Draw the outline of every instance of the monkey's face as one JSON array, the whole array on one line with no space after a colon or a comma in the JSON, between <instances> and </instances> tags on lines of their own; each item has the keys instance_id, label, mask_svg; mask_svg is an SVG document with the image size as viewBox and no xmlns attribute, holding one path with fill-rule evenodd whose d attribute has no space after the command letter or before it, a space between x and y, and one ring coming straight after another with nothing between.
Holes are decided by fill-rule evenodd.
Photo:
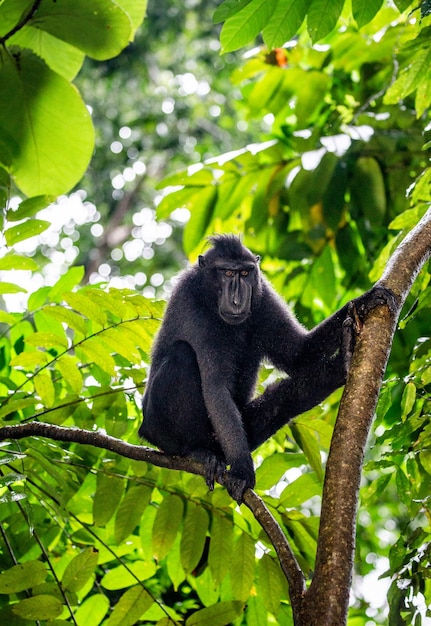
<instances>
[{"instance_id":1,"label":"monkey's face","mask_svg":"<svg viewBox=\"0 0 431 626\"><path fill-rule=\"evenodd\" d=\"M243 323L249 316L251 312L253 289L256 279L256 267L251 264L244 264L237 268L232 262L233 267L217 269L217 277L219 284L218 311L221 318L228 324L235 325Z\"/></svg>"}]
</instances>

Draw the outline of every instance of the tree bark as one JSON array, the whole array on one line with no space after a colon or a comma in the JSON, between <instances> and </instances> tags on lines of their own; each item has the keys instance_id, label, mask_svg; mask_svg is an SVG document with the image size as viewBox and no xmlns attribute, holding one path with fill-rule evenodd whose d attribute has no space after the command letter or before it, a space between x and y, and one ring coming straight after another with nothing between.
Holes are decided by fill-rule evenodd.
<instances>
[{"instance_id":1,"label":"tree bark","mask_svg":"<svg viewBox=\"0 0 431 626\"><path fill-rule=\"evenodd\" d=\"M358 339L335 426L326 468L315 573L309 588L300 604L295 622L295 626L341 626L346 625L355 546L356 513L364 453L396 327L399 314L416 276L431 254L431 208L422 219L397 248L389 261L382 277L378 284L391 290L395 295L397 303L396 309L392 311L386 306L378 307L372 311L363 326Z\"/></svg>"}]
</instances>

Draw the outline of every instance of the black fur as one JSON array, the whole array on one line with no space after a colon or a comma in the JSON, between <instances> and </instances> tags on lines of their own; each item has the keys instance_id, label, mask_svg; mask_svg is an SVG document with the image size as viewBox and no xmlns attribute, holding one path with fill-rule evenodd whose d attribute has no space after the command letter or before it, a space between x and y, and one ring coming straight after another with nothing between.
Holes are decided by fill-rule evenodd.
<instances>
[{"instance_id":1,"label":"black fur","mask_svg":"<svg viewBox=\"0 0 431 626\"><path fill-rule=\"evenodd\" d=\"M171 455L193 456L204 461L207 467L207 482L210 488L226 467L230 466L227 487L231 496L241 503L245 489L254 487L255 477L251 452L295 416L313 407L345 382L346 369L353 347L355 334L351 314L352 308L362 319L370 308L386 300L382 289L376 288L347 305L309 332L303 328L260 272L258 260L235 236L219 235L211 238L212 248L199 258L199 263L184 272L169 301L163 323L153 349L151 370L143 402L144 420L139 431L139 435ZM259 367L264 357L289 376L272 385L261 396L252 399Z\"/></svg>"}]
</instances>

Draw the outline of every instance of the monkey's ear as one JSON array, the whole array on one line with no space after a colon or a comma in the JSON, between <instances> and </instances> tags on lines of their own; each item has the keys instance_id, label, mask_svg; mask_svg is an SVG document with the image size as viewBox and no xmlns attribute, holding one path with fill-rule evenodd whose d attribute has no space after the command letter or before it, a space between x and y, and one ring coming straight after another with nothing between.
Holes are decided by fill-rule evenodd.
<instances>
[{"instance_id":1,"label":"monkey's ear","mask_svg":"<svg viewBox=\"0 0 431 626\"><path fill-rule=\"evenodd\" d=\"M255 257L256 263L259 263L260 261L260 257L261 259L260 255L256 255Z\"/></svg>"},{"instance_id":2,"label":"monkey's ear","mask_svg":"<svg viewBox=\"0 0 431 626\"><path fill-rule=\"evenodd\" d=\"M198 264L200 268L202 268L206 266L206 260L204 256L203 255L199 255L198 260Z\"/></svg>"}]
</instances>

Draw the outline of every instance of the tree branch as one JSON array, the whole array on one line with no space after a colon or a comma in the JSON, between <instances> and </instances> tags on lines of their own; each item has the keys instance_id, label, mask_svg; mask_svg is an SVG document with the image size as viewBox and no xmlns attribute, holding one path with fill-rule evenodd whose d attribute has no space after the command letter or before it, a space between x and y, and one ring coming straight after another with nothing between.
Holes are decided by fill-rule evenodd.
<instances>
[{"instance_id":1,"label":"tree branch","mask_svg":"<svg viewBox=\"0 0 431 626\"><path fill-rule=\"evenodd\" d=\"M42 0L35 0L33 4L28 11L24 13L17 24L8 32L4 36L0 38L0 45L2 45L10 38L26 25L33 17L36 13L40 5Z\"/></svg>"},{"instance_id":2,"label":"tree branch","mask_svg":"<svg viewBox=\"0 0 431 626\"><path fill-rule=\"evenodd\" d=\"M205 469L204 464L188 457L169 456L157 450L144 446L131 444L103 433L74 428L63 427L41 422L28 422L30 423L0 427L0 441L9 439L16 440L34 436L39 436L62 442L69 442L89 445L109 451L130 459L148 462L154 465L168 469L185 471L205 477ZM305 589L305 580L301 570L282 530L260 497L250 489L244 495L244 504L249 507L267 535L279 557L282 569L289 583L291 595L299 600ZM219 483L224 484L223 478Z\"/></svg>"},{"instance_id":3,"label":"tree branch","mask_svg":"<svg viewBox=\"0 0 431 626\"><path fill-rule=\"evenodd\" d=\"M392 290L397 300L396 310L391 311L387 306L381 306L373 310L364 324L355 351L336 422L326 469L315 574L300 611L301 616L297 626L341 626L346 623L355 546L356 515L361 474L365 448L394 335L399 314L409 291L419 271L431 254L431 208L418 224L398 247L389 261L381 279L377 284Z\"/></svg>"}]
</instances>

